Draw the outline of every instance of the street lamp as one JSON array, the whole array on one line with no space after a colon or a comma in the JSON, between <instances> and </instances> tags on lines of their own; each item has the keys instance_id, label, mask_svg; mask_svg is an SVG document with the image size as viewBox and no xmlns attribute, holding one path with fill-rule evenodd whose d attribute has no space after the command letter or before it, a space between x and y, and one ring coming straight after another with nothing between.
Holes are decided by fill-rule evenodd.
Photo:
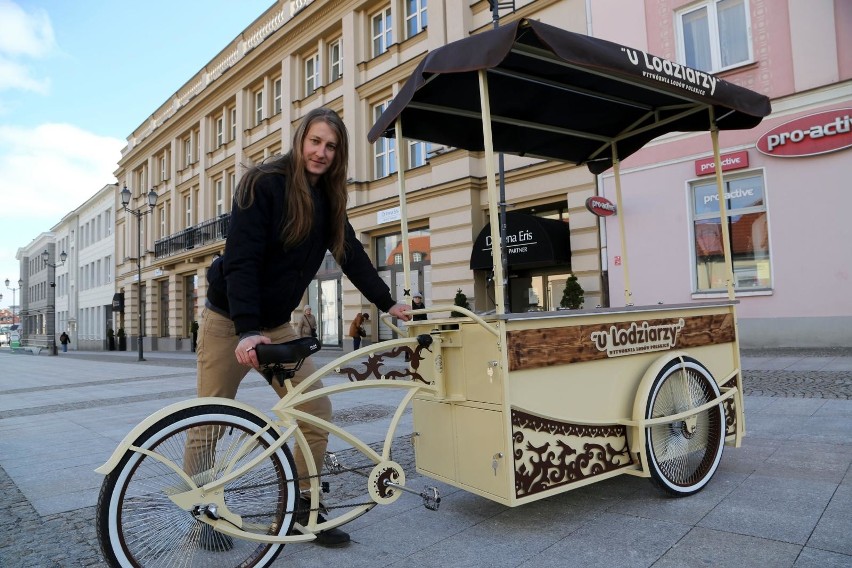
<instances>
[{"instance_id":1,"label":"street lamp","mask_svg":"<svg viewBox=\"0 0 852 568\"><path fill-rule=\"evenodd\" d=\"M5 282L6 287L13 292L13 301L11 306L12 310L12 324L18 323L15 316L15 308L16 302L15 295L16 291L20 289L23 284L23 280L20 280L17 282L18 286L17 288L12 288L8 285L10 285L10 280L7 278Z\"/></svg>"},{"instance_id":2,"label":"street lamp","mask_svg":"<svg viewBox=\"0 0 852 568\"><path fill-rule=\"evenodd\" d=\"M57 355L57 350L55 340L55 270L58 266L63 265L67 259L67 254L64 250L60 255L61 263L53 263L49 262L50 258L50 252L45 248L41 255L44 265L53 269L53 275L48 271L48 279L50 290L50 303L48 307L47 333L50 337L51 345L49 352L50 355Z\"/></svg>"},{"instance_id":3,"label":"street lamp","mask_svg":"<svg viewBox=\"0 0 852 568\"><path fill-rule=\"evenodd\" d=\"M137 304L138 310L138 334L137 338L138 348L138 361L145 361L143 354L142 338L143 332L142 327L143 323L142 304L142 300L141 296L142 292L141 257L141 220L143 216L151 212L155 206L158 198L157 192L153 189L147 194L148 210L141 206L135 210L128 208L132 197L131 192L125 185L120 193L121 201L124 211L136 217L137 221L137 270L138 280L137 284L138 288Z\"/></svg>"}]
</instances>

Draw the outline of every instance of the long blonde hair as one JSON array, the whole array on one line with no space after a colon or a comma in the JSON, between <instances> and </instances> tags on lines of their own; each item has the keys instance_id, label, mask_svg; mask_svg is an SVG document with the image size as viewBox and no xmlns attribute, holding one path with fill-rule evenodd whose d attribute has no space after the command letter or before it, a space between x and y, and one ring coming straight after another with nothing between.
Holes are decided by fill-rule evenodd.
<instances>
[{"instance_id":1,"label":"long blonde hair","mask_svg":"<svg viewBox=\"0 0 852 568\"><path fill-rule=\"evenodd\" d=\"M338 140L334 158L328 170L317 180L317 189L324 192L329 205L329 230L331 234L329 249L339 264L343 262L345 251L345 228L347 195L348 133L344 123L337 113L328 108L319 108L309 112L295 131L290 151L279 157L251 168L241 179L235 194L235 204L244 210L254 203L254 188L259 177L266 174L283 174L286 178L286 194L287 214L281 227L280 238L284 247L289 248L302 242L309 236L313 223L314 206L306 171L303 146L307 133L314 122L321 121L326 123L334 132Z\"/></svg>"}]
</instances>

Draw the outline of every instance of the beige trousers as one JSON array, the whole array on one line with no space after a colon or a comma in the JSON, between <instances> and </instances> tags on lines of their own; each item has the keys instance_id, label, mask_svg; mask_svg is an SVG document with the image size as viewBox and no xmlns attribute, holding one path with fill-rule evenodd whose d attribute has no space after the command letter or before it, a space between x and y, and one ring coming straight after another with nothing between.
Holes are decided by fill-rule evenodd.
<instances>
[{"instance_id":1,"label":"beige trousers","mask_svg":"<svg viewBox=\"0 0 852 568\"><path fill-rule=\"evenodd\" d=\"M251 369L238 363L235 356L235 350L239 341L233 322L228 318L206 308L202 312L197 348L197 393L199 397L221 397L234 399L241 381ZM205 440L217 439L220 435L199 431L196 436L192 431L188 437L185 470L192 475L212 466L208 465L212 448L210 442ZM300 421L299 425L308 443L316 466L321 471L329 433ZM328 397L319 397L296 408L324 420L330 420L332 413L331 403ZM263 335L270 338L274 344L299 339L291 325L287 323L274 329L262 330ZM310 480L306 478L308 470L301 449L297 445L293 453L298 475L303 478L299 483L300 490L310 489ZM315 364L307 358L292 381L295 386L315 371ZM286 393L286 387L281 387L277 380L273 380L272 386L280 398ZM307 390L314 390L324 386L318 381Z\"/></svg>"}]
</instances>

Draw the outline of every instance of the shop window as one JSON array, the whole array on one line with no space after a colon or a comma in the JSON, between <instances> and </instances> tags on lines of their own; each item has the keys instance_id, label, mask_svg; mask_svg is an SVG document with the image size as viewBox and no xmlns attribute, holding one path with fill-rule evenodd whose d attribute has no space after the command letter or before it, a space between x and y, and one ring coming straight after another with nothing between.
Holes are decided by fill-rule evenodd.
<instances>
[{"instance_id":1,"label":"shop window","mask_svg":"<svg viewBox=\"0 0 852 568\"><path fill-rule=\"evenodd\" d=\"M678 42L680 61L688 66L710 72L715 72L752 61L752 51L749 30L748 0L709 0L691 6L677 13Z\"/></svg>"},{"instance_id":2,"label":"shop window","mask_svg":"<svg viewBox=\"0 0 852 568\"><path fill-rule=\"evenodd\" d=\"M737 291L768 289L772 287L767 215L762 174L726 178L724 183L727 217L723 226L720 220L718 196L715 182L694 183L690 189L691 193L694 227L695 288L697 292L723 292L726 288L726 272L721 231L728 231L733 262L734 286Z\"/></svg>"}]
</instances>

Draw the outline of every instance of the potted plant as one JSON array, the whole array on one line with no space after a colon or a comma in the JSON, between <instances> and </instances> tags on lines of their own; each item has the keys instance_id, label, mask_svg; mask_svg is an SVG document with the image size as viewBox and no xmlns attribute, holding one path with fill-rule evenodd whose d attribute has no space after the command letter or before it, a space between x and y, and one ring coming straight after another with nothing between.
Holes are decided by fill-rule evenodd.
<instances>
[{"instance_id":1,"label":"potted plant","mask_svg":"<svg viewBox=\"0 0 852 568\"><path fill-rule=\"evenodd\" d=\"M118 342L118 349L121 351L126 351L126 337L125 332L123 328L119 328L117 332Z\"/></svg>"},{"instance_id":2,"label":"potted plant","mask_svg":"<svg viewBox=\"0 0 852 568\"><path fill-rule=\"evenodd\" d=\"M106 333L108 342L108 351L112 351L116 350L115 334L112 328L108 328Z\"/></svg>"},{"instance_id":3,"label":"potted plant","mask_svg":"<svg viewBox=\"0 0 852 568\"><path fill-rule=\"evenodd\" d=\"M469 309L469 302L468 304L467 296L463 293L461 288L458 288L454 300L454 305L464 308ZM456 317L462 317L462 315L454 311L453 316Z\"/></svg>"},{"instance_id":4,"label":"potted plant","mask_svg":"<svg viewBox=\"0 0 852 568\"><path fill-rule=\"evenodd\" d=\"M576 276L572 274L567 280L560 305L564 308L569 309L578 309L582 306L584 299L584 291Z\"/></svg>"},{"instance_id":5,"label":"potted plant","mask_svg":"<svg viewBox=\"0 0 852 568\"><path fill-rule=\"evenodd\" d=\"M197 337L199 326L197 321L193 321L190 328L191 336L191 351L194 352L196 351L197 343Z\"/></svg>"}]
</instances>

